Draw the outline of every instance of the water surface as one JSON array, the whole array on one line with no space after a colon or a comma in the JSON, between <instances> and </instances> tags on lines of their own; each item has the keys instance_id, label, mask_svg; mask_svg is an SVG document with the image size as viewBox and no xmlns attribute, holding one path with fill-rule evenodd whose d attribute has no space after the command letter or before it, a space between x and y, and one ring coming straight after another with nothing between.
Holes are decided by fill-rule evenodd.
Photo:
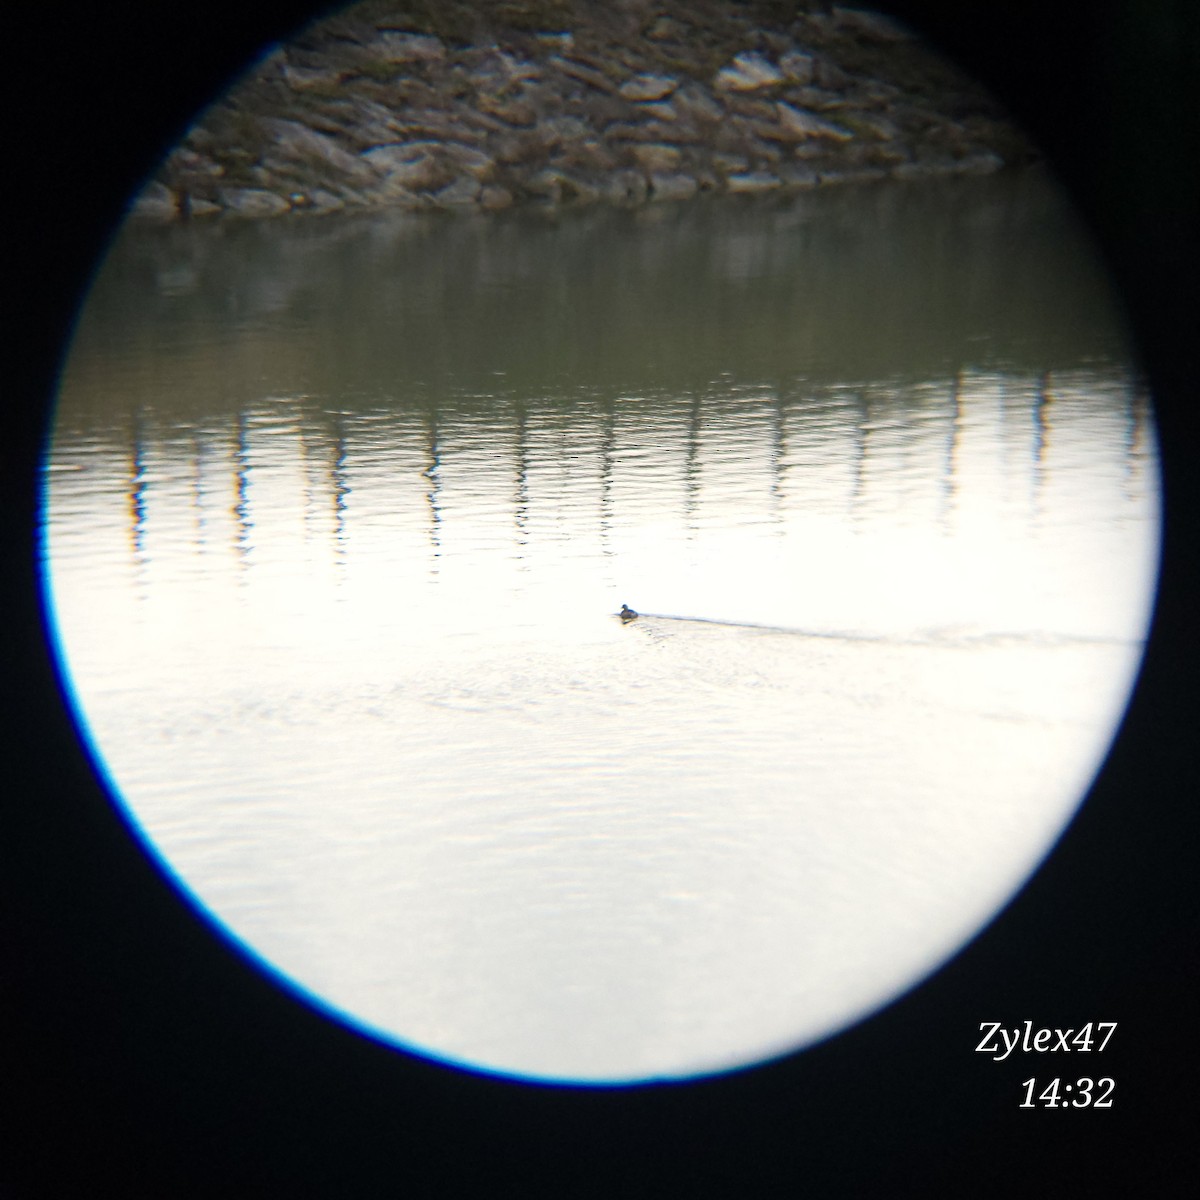
<instances>
[{"instance_id":1,"label":"water surface","mask_svg":"<svg viewBox=\"0 0 1200 1200\"><path fill-rule=\"evenodd\" d=\"M989 920L1054 844L1102 761L1142 654L1158 550L1158 478L1152 416L1103 276L1054 188L1032 174L828 190L775 203L726 200L638 210L421 220L413 215L124 230L98 276L67 365L47 466L46 579L76 708L120 803L177 881L231 934L310 999L407 1048L502 1073L605 1083L702 1073L762 1060L832 1034L920 980Z\"/></svg>"}]
</instances>

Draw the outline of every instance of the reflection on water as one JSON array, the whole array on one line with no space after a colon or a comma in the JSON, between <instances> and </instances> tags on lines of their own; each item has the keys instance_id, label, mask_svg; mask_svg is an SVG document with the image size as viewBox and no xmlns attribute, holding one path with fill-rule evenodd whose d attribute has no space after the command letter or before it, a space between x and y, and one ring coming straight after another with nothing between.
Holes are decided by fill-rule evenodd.
<instances>
[{"instance_id":1,"label":"reflection on water","mask_svg":"<svg viewBox=\"0 0 1200 1200\"><path fill-rule=\"evenodd\" d=\"M697 202L683 209L435 221L401 218L127 231L115 245L86 310L68 368L48 463L46 568L65 661L83 720L131 814L172 871L245 944L314 997L394 1041L510 1074L614 1081L717 1070L780 1053L835 1031L917 981L987 920L1035 866L1071 815L1105 750L1140 658L1157 555L1157 468L1152 419L1098 273L1053 191L1035 175L813 194L778 205Z\"/></svg>"}]
</instances>

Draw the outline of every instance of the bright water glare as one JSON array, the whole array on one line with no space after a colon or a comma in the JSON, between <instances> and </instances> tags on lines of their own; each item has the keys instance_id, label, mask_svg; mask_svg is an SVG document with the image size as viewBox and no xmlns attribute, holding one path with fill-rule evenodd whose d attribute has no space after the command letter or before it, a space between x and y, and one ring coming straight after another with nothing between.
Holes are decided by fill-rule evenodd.
<instances>
[{"instance_id":1,"label":"bright water glare","mask_svg":"<svg viewBox=\"0 0 1200 1200\"><path fill-rule=\"evenodd\" d=\"M609 1083L701 1074L761 1061L835 1033L920 981L989 921L1052 847L1092 780L1121 715L1142 653L1158 558L1158 478L1152 415L1102 277L1057 193L1040 175L836 189L776 203L726 201L625 212L424 220L411 216L124 230L97 278L68 361L48 458L44 541L48 594L78 718L127 814L182 887L227 931L315 1002L387 1040L436 1057L510 1075Z\"/></svg>"}]
</instances>

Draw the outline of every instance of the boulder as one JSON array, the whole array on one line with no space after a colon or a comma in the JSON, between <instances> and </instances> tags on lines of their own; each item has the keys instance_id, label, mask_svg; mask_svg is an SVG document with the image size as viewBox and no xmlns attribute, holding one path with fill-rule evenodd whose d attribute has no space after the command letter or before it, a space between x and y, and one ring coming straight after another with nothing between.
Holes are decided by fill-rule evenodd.
<instances>
[{"instance_id":1,"label":"boulder","mask_svg":"<svg viewBox=\"0 0 1200 1200\"><path fill-rule=\"evenodd\" d=\"M477 179L469 176L461 176L439 190L431 194L430 198L435 206L445 208L457 207L477 204L481 190L481 185Z\"/></svg>"},{"instance_id":2,"label":"boulder","mask_svg":"<svg viewBox=\"0 0 1200 1200\"><path fill-rule=\"evenodd\" d=\"M853 82L852 77L835 63L827 58L822 58L816 62L815 81L820 88L828 90L838 90L846 88Z\"/></svg>"},{"instance_id":3,"label":"boulder","mask_svg":"<svg viewBox=\"0 0 1200 1200\"><path fill-rule=\"evenodd\" d=\"M525 188L530 194L541 197L556 205L565 202L591 203L601 198L601 190L595 184L575 173L551 166L538 171L525 182Z\"/></svg>"},{"instance_id":4,"label":"boulder","mask_svg":"<svg viewBox=\"0 0 1200 1200\"><path fill-rule=\"evenodd\" d=\"M781 187L781 179L775 174L764 171L756 171L740 174L731 175L726 178L726 189L732 193L755 194L775 189Z\"/></svg>"},{"instance_id":5,"label":"boulder","mask_svg":"<svg viewBox=\"0 0 1200 1200\"><path fill-rule=\"evenodd\" d=\"M308 194L308 210L317 213L326 213L341 210L345 205L344 200L335 194L323 189L315 189Z\"/></svg>"},{"instance_id":6,"label":"boulder","mask_svg":"<svg viewBox=\"0 0 1200 1200\"><path fill-rule=\"evenodd\" d=\"M808 111L794 107L786 102L779 102L776 107L781 128L799 139L820 138L841 142L849 141L852 136L849 131Z\"/></svg>"},{"instance_id":7,"label":"boulder","mask_svg":"<svg viewBox=\"0 0 1200 1200\"><path fill-rule=\"evenodd\" d=\"M601 183L602 198L610 203L620 205L636 205L645 201L649 187L647 179L641 172L632 170L621 170L608 175Z\"/></svg>"},{"instance_id":8,"label":"boulder","mask_svg":"<svg viewBox=\"0 0 1200 1200\"><path fill-rule=\"evenodd\" d=\"M895 166L890 173L893 178L903 180L912 180L957 174L960 170L958 161L946 156L935 156L902 163Z\"/></svg>"},{"instance_id":9,"label":"boulder","mask_svg":"<svg viewBox=\"0 0 1200 1200\"><path fill-rule=\"evenodd\" d=\"M586 84L592 88L605 94L611 94L617 91L617 85L601 71L592 66L574 59L556 55L546 59L546 65L557 70L567 77Z\"/></svg>"},{"instance_id":10,"label":"boulder","mask_svg":"<svg viewBox=\"0 0 1200 1200\"><path fill-rule=\"evenodd\" d=\"M682 157L682 153L679 147L665 143L641 143L633 146L632 152L641 167L649 172L670 171L678 167Z\"/></svg>"},{"instance_id":11,"label":"boulder","mask_svg":"<svg viewBox=\"0 0 1200 1200\"><path fill-rule=\"evenodd\" d=\"M589 137L560 148L555 157L565 169L574 169L585 173L598 174L614 169L620 161L620 156L610 147L595 137Z\"/></svg>"},{"instance_id":12,"label":"boulder","mask_svg":"<svg viewBox=\"0 0 1200 1200\"><path fill-rule=\"evenodd\" d=\"M697 192L699 186L696 180L690 176L677 172L668 172L654 171L649 174L649 198L654 201L674 201L688 199Z\"/></svg>"},{"instance_id":13,"label":"boulder","mask_svg":"<svg viewBox=\"0 0 1200 1200\"><path fill-rule=\"evenodd\" d=\"M804 85L812 83L814 79L815 65L813 56L799 51L791 51L780 56L778 63L779 68L790 83Z\"/></svg>"},{"instance_id":14,"label":"boulder","mask_svg":"<svg viewBox=\"0 0 1200 1200\"><path fill-rule=\"evenodd\" d=\"M222 211L221 206L213 201L185 194L181 201L180 209L182 214L190 218L216 215Z\"/></svg>"},{"instance_id":15,"label":"boulder","mask_svg":"<svg viewBox=\"0 0 1200 1200\"><path fill-rule=\"evenodd\" d=\"M749 161L745 156L731 153L717 152L712 157L712 166L723 175L741 174L749 169Z\"/></svg>"},{"instance_id":16,"label":"boulder","mask_svg":"<svg viewBox=\"0 0 1200 1200\"><path fill-rule=\"evenodd\" d=\"M681 40L687 37L687 28L677 20L667 16L659 16L651 28L646 31L646 37L652 40L659 41Z\"/></svg>"},{"instance_id":17,"label":"boulder","mask_svg":"<svg viewBox=\"0 0 1200 1200\"><path fill-rule=\"evenodd\" d=\"M989 174L1001 169L1005 166L1004 159L997 153L987 150L979 150L967 154L959 162L960 173L971 174Z\"/></svg>"},{"instance_id":18,"label":"boulder","mask_svg":"<svg viewBox=\"0 0 1200 1200\"><path fill-rule=\"evenodd\" d=\"M496 170L496 162L490 155L476 148L456 142L446 142L441 145L441 155L460 172L478 180L484 180L490 178Z\"/></svg>"},{"instance_id":19,"label":"boulder","mask_svg":"<svg viewBox=\"0 0 1200 1200\"><path fill-rule=\"evenodd\" d=\"M806 189L816 187L820 181L818 173L810 167L802 164L794 163L786 163L780 165L777 170L782 185L786 188L794 190Z\"/></svg>"},{"instance_id":20,"label":"boulder","mask_svg":"<svg viewBox=\"0 0 1200 1200\"><path fill-rule=\"evenodd\" d=\"M863 183L875 181L888 177L889 171L881 167L862 166L836 167L831 166L818 171L819 181L822 185Z\"/></svg>"},{"instance_id":21,"label":"boulder","mask_svg":"<svg viewBox=\"0 0 1200 1200\"><path fill-rule=\"evenodd\" d=\"M595 181L584 176L577 172L559 170L560 179L561 197L564 201L578 203L593 203L601 198L601 190Z\"/></svg>"},{"instance_id":22,"label":"boulder","mask_svg":"<svg viewBox=\"0 0 1200 1200\"><path fill-rule=\"evenodd\" d=\"M180 209L179 200L173 192L160 182L152 182L146 186L130 205L130 215L136 218L162 221L171 220L178 216Z\"/></svg>"},{"instance_id":23,"label":"boulder","mask_svg":"<svg viewBox=\"0 0 1200 1200\"><path fill-rule=\"evenodd\" d=\"M492 95L482 95L479 101L479 108L508 125L519 127L529 127L535 124L538 116L536 108L527 101L514 96L500 97Z\"/></svg>"},{"instance_id":24,"label":"boulder","mask_svg":"<svg viewBox=\"0 0 1200 1200\"><path fill-rule=\"evenodd\" d=\"M697 82L690 81L679 88L672 96L671 103L679 116L692 119L703 123L716 123L722 119L725 111L720 103L712 97L708 90Z\"/></svg>"},{"instance_id":25,"label":"boulder","mask_svg":"<svg viewBox=\"0 0 1200 1200\"><path fill-rule=\"evenodd\" d=\"M854 33L864 40L882 42L895 42L909 40L914 36L907 26L896 20L878 13L835 5L832 9L832 14L840 28Z\"/></svg>"},{"instance_id":26,"label":"boulder","mask_svg":"<svg viewBox=\"0 0 1200 1200\"><path fill-rule=\"evenodd\" d=\"M744 52L734 57L730 64L718 72L713 84L718 90L745 92L757 90L784 82L785 74L762 55L754 52Z\"/></svg>"},{"instance_id":27,"label":"boulder","mask_svg":"<svg viewBox=\"0 0 1200 1200\"><path fill-rule=\"evenodd\" d=\"M495 211L509 207L514 203L514 196L507 188L494 184L488 184L481 189L478 201L480 207L489 211Z\"/></svg>"},{"instance_id":28,"label":"boulder","mask_svg":"<svg viewBox=\"0 0 1200 1200\"><path fill-rule=\"evenodd\" d=\"M325 164L353 179L369 178L371 168L360 157L341 146L334 137L316 131L297 121L284 119L264 118L260 124L272 138L276 150L288 158Z\"/></svg>"},{"instance_id":29,"label":"boulder","mask_svg":"<svg viewBox=\"0 0 1200 1200\"><path fill-rule=\"evenodd\" d=\"M636 102L660 100L672 94L679 87L679 80L670 76L646 73L637 75L628 80L620 86L619 93L624 99Z\"/></svg>"},{"instance_id":30,"label":"boulder","mask_svg":"<svg viewBox=\"0 0 1200 1200\"><path fill-rule=\"evenodd\" d=\"M527 14L507 33L503 15L488 42L470 41L460 19L430 26L449 40L413 28L412 5L381 4L330 27L319 27L259 64L227 101L217 102L131 206L135 214L162 218L221 210L248 216L390 206L498 209L536 194L556 202L601 199L620 204L683 198L700 190L751 192L808 186L885 170L900 177L995 170L1020 152L1020 138L982 97L921 70L918 46L870 49L866 43L896 42L908 32L857 9L814 5L787 24L773 5L728 20L727 1L671 16L653 0L620 0L611 13L605 5L560 5L557 0L538 18ZM872 78L874 57L892 54L915 69L887 71L898 83ZM559 25L569 7L572 32ZM969 114L954 125L949 114Z\"/></svg>"},{"instance_id":31,"label":"boulder","mask_svg":"<svg viewBox=\"0 0 1200 1200\"><path fill-rule=\"evenodd\" d=\"M371 60L387 63L402 63L436 61L445 58L446 48L439 37L424 34L386 30L362 47Z\"/></svg>"},{"instance_id":32,"label":"boulder","mask_svg":"<svg viewBox=\"0 0 1200 1200\"><path fill-rule=\"evenodd\" d=\"M217 194L220 204L230 213L245 217L264 217L278 215L288 211L291 205L285 198L265 189L257 188L227 188L218 188Z\"/></svg>"},{"instance_id":33,"label":"boulder","mask_svg":"<svg viewBox=\"0 0 1200 1200\"><path fill-rule=\"evenodd\" d=\"M391 183L415 191L439 187L449 181L450 173L441 162L442 143L432 140L418 140L376 147L363 153L362 158Z\"/></svg>"},{"instance_id":34,"label":"boulder","mask_svg":"<svg viewBox=\"0 0 1200 1200\"><path fill-rule=\"evenodd\" d=\"M859 112L853 114L852 122L856 130L869 136L879 141L893 141L899 137L899 128L895 122L885 115L879 113ZM843 114L843 121L848 118Z\"/></svg>"},{"instance_id":35,"label":"boulder","mask_svg":"<svg viewBox=\"0 0 1200 1200\"><path fill-rule=\"evenodd\" d=\"M563 145L569 145L590 136L593 129L583 118L571 115L558 115L544 117L538 127L547 148Z\"/></svg>"},{"instance_id":36,"label":"boulder","mask_svg":"<svg viewBox=\"0 0 1200 1200\"><path fill-rule=\"evenodd\" d=\"M318 88L327 88L338 85L344 73L336 67L324 67L308 68L287 64L282 67L282 76L288 87L297 92L302 92Z\"/></svg>"}]
</instances>

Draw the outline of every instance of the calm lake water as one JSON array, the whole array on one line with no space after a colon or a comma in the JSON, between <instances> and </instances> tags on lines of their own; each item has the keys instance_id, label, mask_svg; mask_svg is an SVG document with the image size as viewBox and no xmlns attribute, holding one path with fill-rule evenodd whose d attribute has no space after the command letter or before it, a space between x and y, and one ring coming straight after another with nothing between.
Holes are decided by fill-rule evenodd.
<instances>
[{"instance_id":1,"label":"calm lake water","mask_svg":"<svg viewBox=\"0 0 1200 1200\"><path fill-rule=\"evenodd\" d=\"M312 1003L415 1051L503 1074L611 1083L714 1072L779 1055L835 1033L920 981L984 925L1035 869L1069 821L1107 750L1140 660L1157 570L1159 485L1153 418L1103 276L1057 192L1037 173L826 190L778 202L725 200L643 210L424 219L412 215L126 229L98 275L67 364L46 467L45 580L78 717L117 800L169 873L214 920Z\"/></svg>"}]
</instances>

